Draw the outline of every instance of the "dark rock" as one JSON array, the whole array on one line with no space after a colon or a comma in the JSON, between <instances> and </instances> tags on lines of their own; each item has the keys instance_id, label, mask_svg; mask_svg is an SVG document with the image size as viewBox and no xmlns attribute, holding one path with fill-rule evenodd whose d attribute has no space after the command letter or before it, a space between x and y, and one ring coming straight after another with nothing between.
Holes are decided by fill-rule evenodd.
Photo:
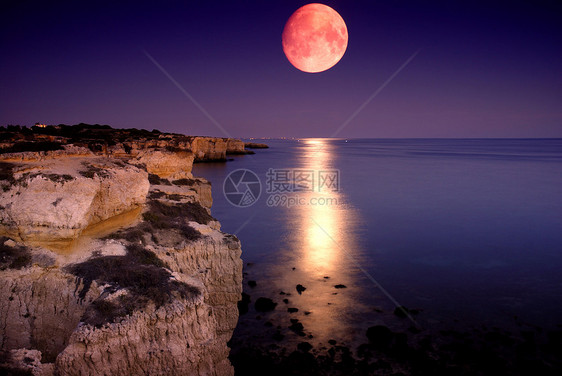
<instances>
[{"instance_id":1,"label":"dark rock","mask_svg":"<svg viewBox=\"0 0 562 376\"><path fill-rule=\"evenodd\" d=\"M322 277L325 279L329 279L331 277L327 276Z\"/></svg>"},{"instance_id":2,"label":"dark rock","mask_svg":"<svg viewBox=\"0 0 562 376\"><path fill-rule=\"evenodd\" d=\"M271 321L267 321L264 325L267 327L273 327L273 323Z\"/></svg>"},{"instance_id":3,"label":"dark rock","mask_svg":"<svg viewBox=\"0 0 562 376\"><path fill-rule=\"evenodd\" d=\"M328 342L329 344L333 346L336 345L337 341L333 339L330 339Z\"/></svg>"},{"instance_id":4,"label":"dark rock","mask_svg":"<svg viewBox=\"0 0 562 376\"><path fill-rule=\"evenodd\" d=\"M358 357L364 359L368 361L368 360L372 358L373 355L371 351L372 349L370 345L366 344L361 344L358 348L357 353Z\"/></svg>"},{"instance_id":5,"label":"dark rock","mask_svg":"<svg viewBox=\"0 0 562 376\"><path fill-rule=\"evenodd\" d=\"M283 340L285 336L283 334L282 335L280 331L276 331L273 336L273 339L277 341L281 341Z\"/></svg>"},{"instance_id":6,"label":"dark rock","mask_svg":"<svg viewBox=\"0 0 562 376\"><path fill-rule=\"evenodd\" d=\"M285 367L286 371L282 373L279 373L279 375L313 375L318 374L318 364L312 354L308 352L294 351L285 359L283 366Z\"/></svg>"},{"instance_id":7,"label":"dark rock","mask_svg":"<svg viewBox=\"0 0 562 376\"><path fill-rule=\"evenodd\" d=\"M285 298L284 300L283 298L283 302L286 304L290 303L289 302L289 300Z\"/></svg>"},{"instance_id":8,"label":"dark rock","mask_svg":"<svg viewBox=\"0 0 562 376\"><path fill-rule=\"evenodd\" d=\"M309 352L313 347L309 342L302 342L297 345L298 350L305 352Z\"/></svg>"},{"instance_id":9,"label":"dark rock","mask_svg":"<svg viewBox=\"0 0 562 376\"><path fill-rule=\"evenodd\" d=\"M290 331L291 330L300 336L305 336L304 330L304 326L300 323L298 319L291 319L291 323L292 323L289 327Z\"/></svg>"},{"instance_id":10,"label":"dark rock","mask_svg":"<svg viewBox=\"0 0 562 376\"><path fill-rule=\"evenodd\" d=\"M373 326L368 328L366 334L369 341L375 348L381 349L385 349L389 347L392 341L394 335L392 331L387 327L382 325Z\"/></svg>"},{"instance_id":11,"label":"dark rock","mask_svg":"<svg viewBox=\"0 0 562 376\"><path fill-rule=\"evenodd\" d=\"M270 147L266 144L262 143L246 142L248 143L244 143L245 148L252 149L265 149Z\"/></svg>"},{"instance_id":12,"label":"dark rock","mask_svg":"<svg viewBox=\"0 0 562 376\"><path fill-rule=\"evenodd\" d=\"M287 312L288 311L290 313L294 313L298 312L298 308L288 308Z\"/></svg>"},{"instance_id":13,"label":"dark rock","mask_svg":"<svg viewBox=\"0 0 562 376\"><path fill-rule=\"evenodd\" d=\"M239 314L242 315L248 312L249 306L250 301L251 303L251 299L249 295L243 292L242 295L242 299L238 302L238 306Z\"/></svg>"},{"instance_id":14,"label":"dark rock","mask_svg":"<svg viewBox=\"0 0 562 376\"><path fill-rule=\"evenodd\" d=\"M257 283L255 282L257 281L252 280L248 281L248 286L252 288L256 287Z\"/></svg>"},{"instance_id":15,"label":"dark rock","mask_svg":"<svg viewBox=\"0 0 562 376\"><path fill-rule=\"evenodd\" d=\"M392 349L394 354L395 354L395 357L400 358L406 357L409 353L409 351L408 353L409 347L407 343L407 335L404 333L396 333L394 336L394 341Z\"/></svg>"},{"instance_id":16,"label":"dark rock","mask_svg":"<svg viewBox=\"0 0 562 376\"><path fill-rule=\"evenodd\" d=\"M304 313L305 315L309 315L313 312L307 311L305 311Z\"/></svg>"},{"instance_id":17,"label":"dark rock","mask_svg":"<svg viewBox=\"0 0 562 376\"><path fill-rule=\"evenodd\" d=\"M261 312L266 312L274 310L277 304L272 301L272 300L268 298L261 297L257 299L255 303L255 307L256 311Z\"/></svg>"},{"instance_id":18,"label":"dark rock","mask_svg":"<svg viewBox=\"0 0 562 376\"><path fill-rule=\"evenodd\" d=\"M297 286L296 284L296 289L299 294L302 294L306 289L307 288L300 284L298 284Z\"/></svg>"},{"instance_id":19,"label":"dark rock","mask_svg":"<svg viewBox=\"0 0 562 376\"><path fill-rule=\"evenodd\" d=\"M340 289L347 288L347 286L342 284L338 284L334 286L336 289Z\"/></svg>"}]
</instances>

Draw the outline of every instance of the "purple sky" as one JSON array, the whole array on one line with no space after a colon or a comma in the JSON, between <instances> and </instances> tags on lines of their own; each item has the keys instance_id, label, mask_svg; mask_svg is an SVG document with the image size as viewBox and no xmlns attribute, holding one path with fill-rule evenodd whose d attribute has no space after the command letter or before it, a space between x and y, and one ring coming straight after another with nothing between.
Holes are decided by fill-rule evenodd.
<instances>
[{"instance_id":1,"label":"purple sky","mask_svg":"<svg viewBox=\"0 0 562 376\"><path fill-rule=\"evenodd\" d=\"M112 2L60 1L50 4L11 0L0 7L0 125L12 124L33 125L36 121L49 124L86 122L203 135L226 136L183 92L176 87L142 51L148 52L232 137L330 137L417 50L417 56L339 133L339 137L562 137L562 5L561 1L506 2L486 1L327 1L345 20L349 33L348 51L335 67L323 73L309 74L297 70L284 58L280 35L289 16L306 1L156 1L151 4L135 1Z\"/></svg>"}]
</instances>

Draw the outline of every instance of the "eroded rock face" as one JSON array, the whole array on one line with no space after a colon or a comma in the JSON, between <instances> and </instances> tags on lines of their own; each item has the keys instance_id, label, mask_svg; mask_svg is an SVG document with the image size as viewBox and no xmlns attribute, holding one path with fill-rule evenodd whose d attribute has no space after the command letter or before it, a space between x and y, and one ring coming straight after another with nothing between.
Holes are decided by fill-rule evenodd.
<instances>
[{"instance_id":1,"label":"eroded rock face","mask_svg":"<svg viewBox=\"0 0 562 376\"><path fill-rule=\"evenodd\" d=\"M145 201L149 186L147 173L135 167L118 161L98 157L84 158L73 158L52 159L31 163L15 164L12 170L12 182L3 182L3 190L0 194L0 235L7 235L17 240L29 243L52 243L68 241L77 238L84 229L91 225L141 206Z\"/></svg>"},{"instance_id":2,"label":"eroded rock face","mask_svg":"<svg viewBox=\"0 0 562 376\"><path fill-rule=\"evenodd\" d=\"M63 149L59 150L36 152L30 152L8 153L0 154L0 161L7 162L33 162L49 160L58 158L79 157L90 157L94 155L89 149L70 144L68 145L62 145Z\"/></svg>"},{"instance_id":3,"label":"eroded rock face","mask_svg":"<svg viewBox=\"0 0 562 376\"><path fill-rule=\"evenodd\" d=\"M3 165L0 176L3 180L0 196L0 230L11 239L0 238L0 295L3 299L0 309L0 350L11 357L4 367L33 371L33 375L131 375L142 374L165 375L233 375L234 371L228 359L229 349L227 345L238 320L237 302L242 292L242 267L240 243L236 237L221 232L219 223L210 216L210 184L203 179L185 177L191 160L173 172L170 168L173 156L150 153L143 156L148 171L181 178L171 183L150 186L147 172L122 161L94 156L19 160ZM71 238L87 233L92 223L107 223L131 207L143 207L142 215L127 227L111 230L104 237L80 236L77 241L78 246L65 253L50 251L34 240Z\"/></svg>"},{"instance_id":4,"label":"eroded rock face","mask_svg":"<svg viewBox=\"0 0 562 376\"><path fill-rule=\"evenodd\" d=\"M194 159L193 153L185 151L172 152L159 150L142 150L137 156L137 157L129 162L136 165L139 164L146 166L147 173L155 174L162 178L173 179L192 178L191 172Z\"/></svg>"},{"instance_id":5,"label":"eroded rock face","mask_svg":"<svg viewBox=\"0 0 562 376\"><path fill-rule=\"evenodd\" d=\"M182 280L201 288L202 294L192 299L184 300L180 299L159 308L151 305L135 312L121 321L99 328L88 325L79 326L71 335L68 345L56 359L56 369L59 375L139 374L178 375L232 375L234 371L228 359L229 349L226 345L237 323L238 315L236 303L241 295L241 277L240 242L226 238L224 234L208 228L208 236L198 241L186 245L180 249L156 247L155 251L162 260L168 261L171 270L182 276Z\"/></svg>"},{"instance_id":6,"label":"eroded rock face","mask_svg":"<svg viewBox=\"0 0 562 376\"><path fill-rule=\"evenodd\" d=\"M60 352L67 346L70 335L76 328L87 307L101 292L95 285L91 287L89 293L81 300L74 292L81 284L74 277L63 272L58 267L42 267L35 265L19 270L5 270L0 272L0 294L3 300L0 306L1 344L0 350L5 351L22 348L35 349L42 352L43 363L52 363Z\"/></svg>"},{"instance_id":7,"label":"eroded rock face","mask_svg":"<svg viewBox=\"0 0 562 376\"><path fill-rule=\"evenodd\" d=\"M151 194L153 192L165 194L171 196L179 196L178 200L185 199L191 202L199 202L201 205L210 210L213 202L211 184L205 178L195 178L193 179L182 179L174 180L173 183L167 184L161 184L151 187Z\"/></svg>"},{"instance_id":8,"label":"eroded rock face","mask_svg":"<svg viewBox=\"0 0 562 376\"><path fill-rule=\"evenodd\" d=\"M195 161L208 161L213 160L218 161L222 161L226 160L227 142L228 139L221 138L201 137L194 137L191 143L191 149L195 157Z\"/></svg>"}]
</instances>

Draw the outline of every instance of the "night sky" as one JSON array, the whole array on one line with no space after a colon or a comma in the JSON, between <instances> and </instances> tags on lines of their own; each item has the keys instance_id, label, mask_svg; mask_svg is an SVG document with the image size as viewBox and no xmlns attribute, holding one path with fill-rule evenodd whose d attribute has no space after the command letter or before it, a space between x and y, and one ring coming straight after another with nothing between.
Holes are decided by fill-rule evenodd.
<instances>
[{"instance_id":1,"label":"night sky","mask_svg":"<svg viewBox=\"0 0 562 376\"><path fill-rule=\"evenodd\" d=\"M517 2L513 1L361 1L347 0L322 2L338 11L348 26L349 42L346 54L336 66L325 72L312 74L299 71L288 62L282 51L281 36L286 20L304 1L158 1L147 3L136 1L78 1L36 2L19 0L2 2L0 10L0 73L0 125L97 123L120 128L144 128L195 135L246 137L330 137L346 122L338 137L562 137L562 1ZM349 118L418 50L414 58L348 123ZM148 58L149 54L186 92L182 91ZM195 99L218 124L207 117L185 94Z\"/></svg>"}]
</instances>

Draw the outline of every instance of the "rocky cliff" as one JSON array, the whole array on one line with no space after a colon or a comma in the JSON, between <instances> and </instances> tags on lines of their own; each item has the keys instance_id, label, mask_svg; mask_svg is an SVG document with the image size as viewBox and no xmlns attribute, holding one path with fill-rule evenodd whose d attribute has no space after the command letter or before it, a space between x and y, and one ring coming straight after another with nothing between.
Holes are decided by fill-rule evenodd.
<instances>
[{"instance_id":1,"label":"rocky cliff","mask_svg":"<svg viewBox=\"0 0 562 376\"><path fill-rule=\"evenodd\" d=\"M0 370L26 370L35 375L233 375L233 369L228 359L229 349L227 345L238 320L237 302L241 293L242 268L240 243L236 237L220 232L220 225L210 214L210 183L191 175L191 165L197 153L180 148L131 148L124 158L65 145L61 150L3 154L0 163L0 281ZM215 143L214 154L221 143Z\"/></svg>"},{"instance_id":2,"label":"rocky cliff","mask_svg":"<svg viewBox=\"0 0 562 376\"><path fill-rule=\"evenodd\" d=\"M20 152L29 150L42 152L58 150L69 144L86 148L96 155L120 158L132 158L141 157L144 152L156 149L177 152L183 151L185 156L192 155L194 162L225 161L228 154L254 154L254 152L246 150L244 142L238 139L228 138L189 136L171 133L163 133L156 130L150 131L134 129L114 129L108 126L80 124L75 126L60 125L54 126L25 128L17 127L0 128L0 153Z\"/></svg>"}]
</instances>

